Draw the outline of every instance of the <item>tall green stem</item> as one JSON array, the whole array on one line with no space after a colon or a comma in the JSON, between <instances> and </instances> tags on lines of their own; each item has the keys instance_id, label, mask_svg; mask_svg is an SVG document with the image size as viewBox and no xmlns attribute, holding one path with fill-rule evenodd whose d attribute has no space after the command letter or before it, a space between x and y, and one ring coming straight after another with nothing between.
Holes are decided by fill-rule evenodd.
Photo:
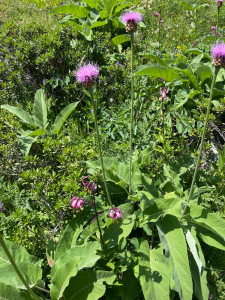
<instances>
[{"instance_id":1,"label":"tall green stem","mask_svg":"<svg viewBox=\"0 0 225 300\"><path fill-rule=\"evenodd\" d=\"M96 110L97 110L96 106L97 106L94 100L93 92L93 88L91 86L90 91L90 93L93 107L94 115L94 119L95 127L97 136L98 150L99 148L100 159L102 171L103 178L106 191L108 199L110 206L113 206L113 204L112 204L108 188L105 175L103 160L101 146L99 133L97 121L97 114Z\"/></svg>"},{"instance_id":2,"label":"tall green stem","mask_svg":"<svg viewBox=\"0 0 225 300\"><path fill-rule=\"evenodd\" d=\"M106 261L108 261L107 252L106 252L104 240L102 235L101 228L99 222L98 216L96 208L95 196L95 192L93 190L93 200L94 200L93 202L95 213L97 223L100 235L101 244L102 244L105 256Z\"/></svg>"},{"instance_id":3,"label":"tall green stem","mask_svg":"<svg viewBox=\"0 0 225 300\"><path fill-rule=\"evenodd\" d=\"M217 21L216 31L215 36L215 43L217 39L218 28L219 24L219 17L220 11L220 7L218 7Z\"/></svg>"},{"instance_id":4,"label":"tall green stem","mask_svg":"<svg viewBox=\"0 0 225 300\"><path fill-rule=\"evenodd\" d=\"M198 157L194 173L190 190L187 202L188 204L191 198L192 198L194 186L197 174L203 148L204 141L206 130L207 125L210 112L211 104L213 93L214 86L215 84L216 78L220 69L219 67L215 67L215 70L212 82L211 88L209 101L206 115L204 125L201 141ZM181 219L183 217L186 211L187 208L187 204L184 208Z\"/></svg>"},{"instance_id":5,"label":"tall green stem","mask_svg":"<svg viewBox=\"0 0 225 300\"><path fill-rule=\"evenodd\" d=\"M36 300L39 300L39 298L32 290L29 286L28 284L19 270L17 266L8 249L1 234L0 235L0 243L4 251L13 267L18 276L26 288L28 292L29 292L32 298Z\"/></svg>"},{"instance_id":6,"label":"tall green stem","mask_svg":"<svg viewBox=\"0 0 225 300\"><path fill-rule=\"evenodd\" d=\"M131 189L132 189L131 185L132 171L132 140L133 122L133 115L134 97L134 81L133 66L134 48L134 32L130 33L131 39L131 114L130 131L130 158L129 175L129 194L131 194Z\"/></svg>"}]
</instances>

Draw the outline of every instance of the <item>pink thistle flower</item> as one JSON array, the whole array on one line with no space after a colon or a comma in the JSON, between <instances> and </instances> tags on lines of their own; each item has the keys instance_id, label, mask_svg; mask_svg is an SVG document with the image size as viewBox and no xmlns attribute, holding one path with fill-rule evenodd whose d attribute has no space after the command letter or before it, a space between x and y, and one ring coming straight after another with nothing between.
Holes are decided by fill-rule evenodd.
<instances>
[{"instance_id":1,"label":"pink thistle flower","mask_svg":"<svg viewBox=\"0 0 225 300\"><path fill-rule=\"evenodd\" d=\"M97 185L92 181L88 182L85 182L85 179L89 177L87 176L85 176L82 180L82 182L86 190L96 191L95 190L97 189Z\"/></svg>"},{"instance_id":2,"label":"pink thistle flower","mask_svg":"<svg viewBox=\"0 0 225 300\"><path fill-rule=\"evenodd\" d=\"M123 23L126 24L126 32L131 33L136 32L137 30L137 23L141 22L143 18L142 14L139 12L128 12L121 16L122 20Z\"/></svg>"},{"instance_id":3,"label":"pink thistle flower","mask_svg":"<svg viewBox=\"0 0 225 300\"><path fill-rule=\"evenodd\" d=\"M169 91L169 86L166 91L165 88L160 88L160 91L162 99L166 99L168 97L166 95Z\"/></svg>"},{"instance_id":4,"label":"pink thistle flower","mask_svg":"<svg viewBox=\"0 0 225 300\"><path fill-rule=\"evenodd\" d=\"M82 207L83 207L84 203L84 199L82 198L74 197L70 200L70 204L71 206L74 210L79 209Z\"/></svg>"},{"instance_id":5,"label":"pink thistle flower","mask_svg":"<svg viewBox=\"0 0 225 300\"><path fill-rule=\"evenodd\" d=\"M213 58L216 58L220 57L225 59L225 44L223 43L219 43L212 45L211 50L211 51Z\"/></svg>"},{"instance_id":6,"label":"pink thistle flower","mask_svg":"<svg viewBox=\"0 0 225 300\"><path fill-rule=\"evenodd\" d=\"M218 43L213 45L212 44L211 51L213 59L212 65L216 67L225 67L225 45L223 41L222 43Z\"/></svg>"},{"instance_id":7,"label":"pink thistle flower","mask_svg":"<svg viewBox=\"0 0 225 300\"><path fill-rule=\"evenodd\" d=\"M217 27L216 26L212 26L211 29L211 31L216 31Z\"/></svg>"},{"instance_id":8,"label":"pink thistle flower","mask_svg":"<svg viewBox=\"0 0 225 300\"><path fill-rule=\"evenodd\" d=\"M94 86L96 82L96 78L97 78L99 74L99 70L100 70L98 66L93 64L87 64L89 65L84 65L78 69L78 70L75 74L77 81L84 84L85 86L89 88Z\"/></svg>"},{"instance_id":9,"label":"pink thistle flower","mask_svg":"<svg viewBox=\"0 0 225 300\"><path fill-rule=\"evenodd\" d=\"M131 21L135 21L133 22L138 23L142 21L143 17L141 13L139 12L129 12L125 13L122 17L122 22L126 24L127 24L127 22Z\"/></svg>"},{"instance_id":10,"label":"pink thistle flower","mask_svg":"<svg viewBox=\"0 0 225 300\"><path fill-rule=\"evenodd\" d=\"M159 17L159 14L158 13L154 11L153 14L155 17Z\"/></svg>"},{"instance_id":11,"label":"pink thistle flower","mask_svg":"<svg viewBox=\"0 0 225 300\"><path fill-rule=\"evenodd\" d=\"M118 219L122 218L122 212L119 208L115 207L114 208L110 210L109 215L109 217L114 219Z\"/></svg>"}]
</instances>

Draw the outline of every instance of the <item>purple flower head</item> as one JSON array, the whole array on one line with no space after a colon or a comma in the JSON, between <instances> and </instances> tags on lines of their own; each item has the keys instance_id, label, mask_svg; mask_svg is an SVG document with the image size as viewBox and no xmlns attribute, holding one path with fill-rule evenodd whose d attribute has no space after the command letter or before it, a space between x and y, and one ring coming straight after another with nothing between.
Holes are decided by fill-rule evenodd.
<instances>
[{"instance_id":1,"label":"purple flower head","mask_svg":"<svg viewBox=\"0 0 225 300\"><path fill-rule=\"evenodd\" d=\"M85 176L82 180L82 182L86 190L94 191L97 190L97 186L93 181L87 182L85 182L85 179L89 177L87 176Z\"/></svg>"},{"instance_id":2,"label":"purple flower head","mask_svg":"<svg viewBox=\"0 0 225 300\"><path fill-rule=\"evenodd\" d=\"M86 27L84 27L84 31L83 29L84 35L86 32Z\"/></svg>"},{"instance_id":3,"label":"purple flower head","mask_svg":"<svg viewBox=\"0 0 225 300\"><path fill-rule=\"evenodd\" d=\"M197 42L195 40L193 43L194 46L197 46Z\"/></svg>"},{"instance_id":4,"label":"purple flower head","mask_svg":"<svg viewBox=\"0 0 225 300\"><path fill-rule=\"evenodd\" d=\"M44 78L43 81L44 86L45 85L47 80L49 80Z\"/></svg>"},{"instance_id":5,"label":"purple flower head","mask_svg":"<svg viewBox=\"0 0 225 300\"><path fill-rule=\"evenodd\" d=\"M154 11L153 14L155 17L159 17L159 14L158 13Z\"/></svg>"},{"instance_id":6,"label":"purple flower head","mask_svg":"<svg viewBox=\"0 0 225 300\"><path fill-rule=\"evenodd\" d=\"M71 206L74 210L79 209L82 207L83 207L84 203L84 199L80 198L80 200L78 197L74 197L70 200L70 204Z\"/></svg>"},{"instance_id":7,"label":"purple flower head","mask_svg":"<svg viewBox=\"0 0 225 300\"><path fill-rule=\"evenodd\" d=\"M145 50L147 50L148 46L146 44L145 46Z\"/></svg>"},{"instance_id":8,"label":"purple flower head","mask_svg":"<svg viewBox=\"0 0 225 300\"><path fill-rule=\"evenodd\" d=\"M159 20L159 25L162 25L163 23L163 21L161 17Z\"/></svg>"},{"instance_id":9,"label":"purple flower head","mask_svg":"<svg viewBox=\"0 0 225 300\"><path fill-rule=\"evenodd\" d=\"M95 84L97 76L98 78L99 72L99 68L97 65L91 64L87 64L89 65L84 65L78 69L78 70L75 74L77 81L84 84L87 87L93 87Z\"/></svg>"},{"instance_id":10,"label":"purple flower head","mask_svg":"<svg viewBox=\"0 0 225 300\"><path fill-rule=\"evenodd\" d=\"M109 215L109 217L114 219L118 219L122 218L122 212L119 208L115 207L114 208L110 210Z\"/></svg>"},{"instance_id":11,"label":"purple flower head","mask_svg":"<svg viewBox=\"0 0 225 300\"><path fill-rule=\"evenodd\" d=\"M219 57L219 58L223 58L225 61L225 44L223 43L218 43L213 45L212 45L211 49L212 57L215 59Z\"/></svg>"},{"instance_id":12,"label":"purple flower head","mask_svg":"<svg viewBox=\"0 0 225 300\"><path fill-rule=\"evenodd\" d=\"M166 91L165 88L160 88L160 91L162 99L168 98L167 97L166 95L169 91L169 86Z\"/></svg>"},{"instance_id":13,"label":"purple flower head","mask_svg":"<svg viewBox=\"0 0 225 300\"><path fill-rule=\"evenodd\" d=\"M217 27L216 26L212 26L211 29L211 31L216 31Z\"/></svg>"},{"instance_id":14,"label":"purple flower head","mask_svg":"<svg viewBox=\"0 0 225 300\"><path fill-rule=\"evenodd\" d=\"M117 68L120 64L119 61L117 61L116 64Z\"/></svg>"},{"instance_id":15,"label":"purple flower head","mask_svg":"<svg viewBox=\"0 0 225 300\"><path fill-rule=\"evenodd\" d=\"M213 295L211 293L208 298L209 299L211 300L213 297Z\"/></svg>"},{"instance_id":16,"label":"purple flower head","mask_svg":"<svg viewBox=\"0 0 225 300\"><path fill-rule=\"evenodd\" d=\"M223 2L223 0L216 0L216 2Z\"/></svg>"},{"instance_id":17,"label":"purple flower head","mask_svg":"<svg viewBox=\"0 0 225 300\"><path fill-rule=\"evenodd\" d=\"M0 200L0 212L2 212L6 209L3 207L3 204Z\"/></svg>"},{"instance_id":18,"label":"purple flower head","mask_svg":"<svg viewBox=\"0 0 225 300\"><path fill-rule=\"evenodd\" d=\"M139 12L128 12L123 15L122 16L122 22L126 24L127 24L128 21L132 21L136 23L138 23L142 21L143 17L141 13Z\"/></svg>"}]
</instances>

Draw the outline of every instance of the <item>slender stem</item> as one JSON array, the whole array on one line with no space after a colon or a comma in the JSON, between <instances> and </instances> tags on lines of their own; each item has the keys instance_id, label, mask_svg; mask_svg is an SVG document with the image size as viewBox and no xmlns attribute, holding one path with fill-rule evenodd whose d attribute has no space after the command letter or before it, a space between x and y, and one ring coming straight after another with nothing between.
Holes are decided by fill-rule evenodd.
<instances>
[{"instance_id":1,"label":"slender stem","mask_svg":"<svg viewBox=\"0 0 225 300\"><path fill-rule=\"evenodd\" d=\"M217 21L217 23L215 35L215 43L217 39L218 28L219 24L219 17L220 11L220 7L218 7Z\"/></svg>"},{"instance_id":2,"label":"slender stem","mask_svg":"<svg viewBox=\"0 0 225 300\"><path fill-rule=\"evenodd\" d=\"M106 260L108 261L107 253L105 247L105 245L101 230L98 218L97 210L96 210L95 195L93 191L93 200L95 201L93 201L95 213L97 223L99 230L101 243L103 247L105 255Z\"/></svg>"},{"instance_id":3,"label":"slender stem","mask_svg":"<svg viewBox=\"0 0 225 300\"><path fill-rule=\"evenodd\" d=\"M131 115L130 132L130 158L129 175L129 194L131 194L131 187L132 169L132 140L133 122L133 115L134 97L134 78L133 69L134 69L133 65L134 49L134 32L132 32L131 34L130 32L131 40Z\"/></svg>"},{"instance_id":4,"label":"slender stem","mask_svg":"<svg viewBox=\"0 0 225 300\"><path fill-rule=\"evenodd\" d=\"M206 115L205 120L202 136L201 141L198 157L196 165L195 170L193 177L191 186L187 202L188 204L191 198L192 198L195 181L198 170L199 165L203 148L204 141L206 130L207 125L210 112L211 104L213 93L214 86L215 84L216 78L220 69L219 67L215 67L215 70L211 86L210 96L208 106ZM187 207L187 205L185 205L181 218L183 217L186 211Z\"/></svg>"},{"instance_id":5,"label":"slender stem","mask_svg":"<svg viewBox=\"0 0 225 300\"><path fill-rule=\"evenodd\" d=\"M164 126L164 97L162 97L162 110L163 120L161 121L163 121L162 125L163 135L163 144L165 140Z\"/></svg>"},{"instance_id":6,"label":"slender stem","mask_svg":"<svg viewBox=\"0 0 225 300\"><path fill-rule=\"evenodd\" d=\"M45 293L51 294L49 293L51 292L47 290L38 286L35 286L34 288L44 292Z\"/></svg>"},{"instance_id":7,"label":"slender stem","mask_svg":"<svg viewBox=\"0 0 225 300\"><path fill-rule=\"evenodd\" d=\"M30 294L33 299L38 300L39 300L39 298L32 290L29 286L28 284L19 270L17 266L8 249L1 234L0 235L0 243L4 251L13 267L15 271L26 288L27 290Z\"/></svg>"},{"instance_id":8,"label":"slender stem","mask_svg":"<svg viewBox=\"0 0 225 300\"><path fill-rule=\"evenodd\" d=\"M103 178L106 191L109 203L112 208L113 204L112 204L108 188L106 181L105 173L104 168L102 153L100 140L98 127L97 120L96 104L95 103L93 93L93 89L91 86L90 91L90 93L93 107L94 113L94 117L95 127L97 136L98 150L99 148L100 159L102 171Z\"/></svg>"}]
</instances>

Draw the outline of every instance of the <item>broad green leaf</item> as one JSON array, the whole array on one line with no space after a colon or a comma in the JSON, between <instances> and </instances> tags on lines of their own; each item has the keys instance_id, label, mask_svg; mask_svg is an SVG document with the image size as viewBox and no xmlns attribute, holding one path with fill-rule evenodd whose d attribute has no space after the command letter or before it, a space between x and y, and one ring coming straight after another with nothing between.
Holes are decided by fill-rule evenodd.
<instances>
[{"instance_id":1,"label":"broad green leaf","mask_svg":"<svg viewBox=\"0 0 225 300\"><path fill-rule=\"evenodd\" d=\"M147 240L143 240L141 243L139 253L141 257L139 260L139 264L135 267L134 272L135 276L140 280L145 300L162 300L169 299L169 271L166 264L166 260L163 254L163 247L157 247L153 249L149 249L149 244Z\"/></svg>"},{"instance_id":2,"label":"broad green leaf","mask_svg":"<svg viewBox=\"0 0 225 300\"><path fill-rule=\"evenodd\" d=\"M51 278L52 276L52 283L50 286L51 300L59 300L62 296L65 289L68 285L72 277L76 276L79 270L92 267L100 257L97 253L96 250L100 249L101 247L100 243L96 242L90 242L83 245L74 247L65 252L55 263L52 269Z\"/></svg>"},{"instance_id":3,"label":"broad green leaf","mask_svg":"<svg viewBox=\"0 0 225 300\"><path fill-rule=\"evenodd\" d=\"M154 198L150 193L143 191L139 191L138 193L137 191L138 200L140 201L140 205L139 205L142 211L143 211L154 204Z\"/></svg>"},{"instance_id":4,"label":"broad green leaf","mask_svg":"<svg viewBox=\"0 0 225 300\"><path fill-rule=\"evenodd\" d=\"M33 296L32 298L28 291L22 291L13 286L8 285L6 284L0 283L0 299L3 300L33 300ZM39 298L37 295L37 298L41 300L43 298Z\"/></svg>"},{"instance_id":5,"label":"broad green leaf","mask_svg":"<svg viewBox=\"0 0 225 300\"><path fill-rule=\"evenodd\" d=\"M134 225L133 205L130 203L126 203L128 204L123 204L118 207L122 210L122 218L114 221L110 224L103 234L103 238L105 242L107 242L108 249L115 246L119 243L120 239L124 237L125 238L129 235Z\"/></svg>"},{"instance_id":6,"label":"broad green leaf","mask_svg":"<svg viewBox=\"0 0 225 300\"><path fill-rule=\"evenodd\" d=\"M182 200L178 198L170 198L166 199L162 198L163 199L155 199L154 204L146 209L145 210L143 213L143 221L141 221L145 223L148 222L156 222L159 218L160 216L168 214L174 215L178 217L180 216L180 211Z\"/></svg>"},{"instance_id":7,"label":"broad green leaf","mask_svg":"<svg viewBox=\"0 0 225 300\"><path fill-rule=\"evenodd\" d=\"M167 62L159 57L159 56L151 54L146 53L142 53L141 55L152 60L156 61L159 65L163 66L168 67L168 66Z\"/></svg>"},{"instance_id":8,"label":"broad green leaf","mask_svg":"<svg viewBox=\"0 0 225 300\"><path fill-rule=\"evenodd\" d=\"M115 46L119 46L118 45L128 41L130 41L130 36L127 34L123 34L125 35L119 35L112 39L112 43L113 42Z\"/></svg>"},{"instance_id":9,"label":"broad green leaf","mask_svg":"<svg viewBox=\"0 0 225 300\"><path fill-rule=\"evenodd\" d=\"M180 73L171 68L169 68L162 66L158 66L150 64L146 65L140 66L134 71L134 75L137 76L139 76L146 75L155 77L164 78L165 81L169 81L172 82L176 79L181 79L179 74Z\"/></svg>"},{"instance_id":10,"label":"broad green leaf","mask_svg":"<svg viewBox=\"0 0 225 300\"><path fill-rule=\"evenodd\" d=\"M92 29L98 27L104 26L105 25L109 23L106 21L97 21L99 22L95 22L92 26L89 27Z\"/></svg>"},{"instance_id":11,"label":"broad green leaf","mask_svg":"<svg viewBox=\"0 0 225 300\"><path fill-rule=\"evenodd\" d=\"M100 271L90 270L86 270L80 272L74 277L70 280L70 284L69 285L66 289L64 293L64 296L66 300L96 300L100 299L105 293L106 287L106 285L102 283L106 282L110 285L113 284L114 279L115 281L116 275L112 272Z\"/></svg>"},{"instance_id":12,"label":"broad green leaf","mask_svg":"<svg viewBox=\"0 0 225 300\"><path fill-rule=\"evenodd\" d=\"M39 259L34 256L30 255L23 247L16 244L7 240L4 240L5 243L9 251L13 258L16 263L21 263L26 261L38 266L41 267L42 263L42 260ZM0 269L2 265L3 266L11 264L10 263L7 256L3 250L1 246L0 247Z\"/></svg>"},{"instance_id":13,"label":"broad green leaf","mask_svg":"<svg viewBox=\"0 0 225 300\"><path fill-rule=\"evenodd\" d=\"M76 107L78 105L79 101L77 102L75 102L68 105L62 110L56 118L54 124L52 125L51 132L57 134L60 130L66 120L72 112Z\"/></svg>"},{"instance_id":14,"label":"broad green leaf","mask_svg":"<svg viewBox=\"0 0 225 300\"><path fill-rule=\"evenodd\" d=\"M190 214L192 218L190 221L191 222L201 226L202 227L208 230L222 238L225 242L225 221L217 214L199 205L194 204L190 204Z\"/></svg>"},{"instance_id":15,"label":"broad green leaf","mask_svg":"<svg viewBox=\"0 0 225 300\"><path fill-rule=\"evenodd\" d=\"M202 271L199 275L199 270L195 260L192 258L190 258L190 266L192 277L194 284L194 292L198 300L207 300L209 295L209 291L207 283L207 272L203 270Z\"/></svg>"},{"instance_id":16,"label":"broad green leaf","mask_svg":"<svg viewBox=\"0 0 225 300\"><path fill-rule=\"evenodd\" d=\"M133 6L132 5L132 3L127 3L123 4L119 6L118 5L115 9L115 14L127 7Z\"/></svg>"},{"instance_id":17,"label":"broad green leaf","mask_svg":"<svg viewBox=\"0 0 225 300\"><path fill-rule=\"evenodd\" d=\"M22 247L6 240L5 241L9 251L20 270L22 274L30 286L32 287L36 285L38 281L42 276L42 272L41 267L42 261L33 256L28 254L26 250ZM0 270L1 268L0 277L0 282L5 284L9 284L15 287L19 288L26 289L25 287L16 273L2 247L0 245Z\"/></svg>"},{"instance_id":18,"label":"broad green leaf","mask_svg":"<svg viewBox=\"0 0 225 300\"><path fill-rule=\"evenodd\" d=\"M110 17L111 17L113 10L113 9L115 6L118 0L108 0L105 4L104 10L105 8L108 13Z\"/></svg>"},{"instance_id":19,"label":"broad green leaf","mask_svg":"<svg viewBox=\"0 0 225 300\"><path fill-rule=\"evenodd\" d=\"M70 14L74 16L76 18L83 18L88 17L89 13L89 11L83 6L71 4L67 5L62 5L57 7L52 10L52 13L57 14L55 13L64 14Z\"/></svg>"},{"instance_id":20,"label":"broad green leaf","mask_svg":"<svg viewBox=\"0 0 225 300\"><path fill-rule=\"evenodd\" d=\"M31 125L35 124L34 123L32 116L28 113L22 109L14 106L9 105L5 104L7 105L1 105L1 108L5 109L14 114L22 120L22 121Z\"/></svg>"},{"instance_id":21,"label":"broad green leaf","mask_svg":"<svg viewBox=\"0 0 225 300\"><path fill-rule=\"evenodd\" d=\"M189 94L185 91L187 90L179 90L175 96L176 102L175 100L174 106L174 110L175 110L181 107L187 102L189 98Z\"/></svg>"},{"instance_id":22,"label":"broad green leaf","mask_svg":"<svg viewBox=\"0 0 225 300\"><path fill-rule=\"evenodd\" d=\"M189 266L186 243L183 231L178 220L175 216L170 215L166 215L163 219L162 225L158 222L157 226L161 242L165 250L165 254L169 259L173 267L173 274L177 289L181 300L192 300L193 288L191 275Z\"/></svg>"},{"instance_id":23,"label":"broad green leaf","mask_svg":"<svg viewBox=\"0 0 225 300\"><path fill-rule=\"evenodd\" d=\"M29 154L30 149L32 145L37 139L37 137L34 138L30 136L21 137L23 136L21 136L18 141L19 147L23 155L26 156ZM32 132L30 131L30 133L34 133Z\"/></svg>"},{"instance_id":24,"label":"broad green leaf","mask_svg":"<svg viewBox=\"0 0 225 300\"><path fill-rule=\"evenodd\" d=\"M141 286L140 284L134 275L133 271L131 270L127 270L124 274L122 281L123 286L122 289L122 295L121 300L132 300L137 299L136 297L138 296L141 290Z\"/></svg>"},{"instance_id":25,"label":"broad green leaf","mask_svg":"<svg viewBox=\"0 0 225 300\"><path fill-rule=\"evenodd\" d=\"M46 128L48 124L47 117L47 111L45 95L43 88L36 91L34 103L33 114L34 124L43 129L47 129Z\"/></svg>"},{"instance_id":26,"label":"broad green leaf","mask_svg":"<svg viewBox=\"0 0 225 300\"><path fill-rule=\"evenodd\" d=\"M55 257L55 261L59 259L66 251L76 246L76 242L78 237L83 230L83 225L92 217L94 213L90 206L86 208L81 211L83 212L78 213L74 219L67 225L59 242L57 247Z\"/></svg>"},{"instance_id":27,"label":"broad green leaf","mask_svg":"<svg viewBox=\"0 0 225 300\"><path fill-rule=\"evenodd\" d=\"M190 70L186 69L182 70L181 69L181 73L185 75L186 77L190 79L190 80L193 84L196 89L199 90L200 88L199 83L198 85L198 81L196 77Z\"/></svg>"},{"instance_id":28,"label":"broad green leaf","mask_svg":"<svg viewBox=\"0 0 225 300\"><path fill-rule=\"evenodd\" d=\"M201 66L197 68L197 73L200 80L200 86L204 81L204 80L208 78L213 77L213 73L210 67L205 65Z\"/></svg>"},{"instance_id":29,"label":"broad green leaf","mask_svg":"<svg viewBox=\"0 0 225 300\"><path fill-rule=\"evenodd\" d=\"M189 11L193 11L194 10L194 6L192 4L185 2L179 2L179 4L183 6Z\"/></svg>"},{"instance_id":30,"label":"broad green leaf","mask_svg":"<svg viewBox=\"0 0 225 300\"><path fill-rule=\"evenodd\" d=\"M132 160L132 174L134 174L139 168L147 159L152 153L155 146L155 143L151 143L153 144L149 147L148 147L142 151L140 153L136 154Z\"/></svg>"},{"instance_id":31,"label":"broad green leaf","mask_svg":"<svg viewBox=\"0 0 225 300\"><path fill-rule=\"evenodd\" d=\"M170 179L170 181L174 186L176 190L176 191L179 195L180 196L184 195L183 194L183 187L180 182L180 178L179 174L178 174L172 170L170 168L168 165L164 164L163 167L163 172L164 176L168 179Z\"/></svg>"},{"instance_id":32,"label":"broad green leaf","mask_svg":"<svg viewBox=\"0 0 225 300\"><path fill-rule=\"evenodd\" d=\"M30 287L34 287L42 277L42 270L40 266L31 263L27 261L22 261L24 262L18 262L16 263L21 273ZM13 266L11 264L3 265L1 263L0 281L1 283L8 284L17 288L23 289L27 289L26 288L20 279L15 271Z\"/></svg>"},{"instance_id":33,"label":"broad green leaf","mask_svg":"<svg viewBox=\"0 0 225 300\"><path fill-rule=\"evenodd\" d=\"M41 136L45 134L46 132L46 130L44 129L40 129L42 128L38 129L30 133L28 136Z\"/></svg>"},{"instance_id":34,"label":"broad green leaf","mask_svg":"<svg viewBox=\"0 0 225 300\"><path fill-rule=\"evenodd\" d=\"M199 273L201 276L202 266L203 265L201 260L198 254L198 253L195 240L193 236L192 237L191 233L189 229L186 234L186 239L191 252L193 256L199 270Z\"/></svg>"},{"instance_id":35,"label":"broad green leaf","mask_svg":"<svg viewBox=\"0 0 225 300\"><path fill-rule=\"evenodd\" d=\"M197 48L193 48L186 50L185 53L190 53L194 54L199 55L203 53L202 50L201 50Z\"/></svg>"}]
</instances>

